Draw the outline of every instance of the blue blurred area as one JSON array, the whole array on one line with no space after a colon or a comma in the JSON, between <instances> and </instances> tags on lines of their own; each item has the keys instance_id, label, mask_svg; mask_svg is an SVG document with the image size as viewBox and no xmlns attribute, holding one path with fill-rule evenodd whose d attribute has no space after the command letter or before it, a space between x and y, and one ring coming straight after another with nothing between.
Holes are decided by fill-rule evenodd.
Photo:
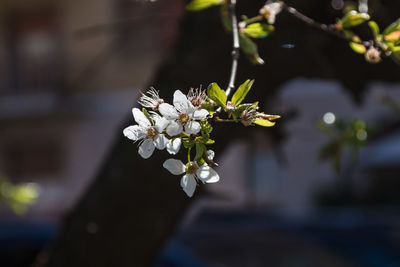
<instances>
[{"instance_id":1,"label":"blue blurred area","mask_svg":"<svg viewBox=\"0 0 400 267\"><path fill-rule=\"evenodd\" d=\"M354 266L389 267L400 266L400 214L398 210L391 210L384 212L371 209L349 208L321 209L296 217L286 215L280 212L249 210L206 210L200 213L198 217L176 235L174 239L168 243L161 253L155 266L305 266Z\"/></svg>"},{"instance_id":2,"label":"blue blurred area","mask_svg":"<svg viewBox=\"0 0 400 267\"><path fill-rule=\"evenodd\" d=\"M31 222L18 220L18 221L9 220L0 222L0 260L1 258L0 266L5 267L16 267L31 266L31 265L41 250L50 244L50 243L55 237L58 231L58 226L51 223L35 222Z\"/></svg>"}]
</instances>

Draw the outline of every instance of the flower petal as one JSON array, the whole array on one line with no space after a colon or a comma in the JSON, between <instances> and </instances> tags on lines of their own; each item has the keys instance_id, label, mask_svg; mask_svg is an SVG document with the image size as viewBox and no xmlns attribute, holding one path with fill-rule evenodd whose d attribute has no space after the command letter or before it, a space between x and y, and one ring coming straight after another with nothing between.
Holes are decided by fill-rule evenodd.
<instances>
[{"instance_id":1,"label":"flower petal","mask_svg":"<svg viewBox=\"0 0 400 267\"><path fill-rule=\"evenodd\" d=\"M182 125L174 121L171 121L166 129L167 134L170 136L175 136L181 133L183 129Z\"/></svg>"},{"instance_id":2,"label":"flower petal","mask_svg":"<svg viewBox=\"0 0 400 267\"><path fill-rule=\"evenodd\" d=\"M132 125L134 126L130 126L124 129L123 132L124 136L134 141L136 141L145 137L145 131L141 126L137 125Z\"/></svg>"},{"instance_id":3,"label":"flower petal","mask_svg":"<svg viewBox=\"0 0 400 267\"><path fill-rule=\"evenodd\" d=\"M172 139L167 143L166 148L169 154L175 155L176 154L179 152L181 144L181 139L179 138L177 138L173 140Z\"/></svg>"},{"instance_id":4,"label":"flower petal","mask_svg":"<svg viewBox=\"0 0 400 267\"><path fill-rule=\"evenodd\" d=\"M209 150L208 149L207 154L208 159L213 160L214 159L215 153L213 150Z\"/></svg>"},{"instance_id":5,"label":"flower petal","mask_svg":"<svg viewBox=\"0 0 400 267\"><path fill-rule=\"evenodd\" d=\"M147 128L152 125L151 124L147 117L144 115L142 111L141 111L137 108L133 108L132 111L135 120L141 127L146 128Z\"/></svg>"},{"instance_id":6,"label":"flower petal","mask_svg":"<svg viewBox=\"0 0 400 267\"><path fill-rule=\"evenodd\" d=\"M198 178L202 181L206 183L214 183L219 181L219 176L217 172L212 168L207 165L203 165L197 170L196 174Z\"/></svg>"},{"instance_id":7,"label":"flower petal","mask_svg":"<svg viewBox=\"0 0 400 267\"><path fill-rule=\"evenodd\" d=\"M171 105L167 103L164 103L159 105L159 112L165 117L170 120L174 120L178 118L179 116L177 110Z\"/></svg>"},{"instance_id":8,"label":"flower petal","mask_svg":"<svg viewBox=\"0 0 400 267\"><path fill-rule=\"evenodd\" d=\"M186 194L190 197L192 197L196 188L197 184L195 178L196 177L192 174L186 174L181 178L181 182L180 183L182 188Z\"/></svg>"},{"instance_id":9,"label":"flower petal","mask_svg":"<svg viewBox=\"0 0 400 267\"><path fill-rule=\"evenodd\" d=\"M173 99L173 103L176 109L181 113L187 113L187 111L189 107L189 103L190 103L187 98L180 90L176 90L174 93Z\"/></svg>"},{"instance_id":10,"label":"flower petal","mask_svg":"<svg viewBox=\"0 0 400 267\"><path fill-rule=\"evenodd\" d=\"M201 109L199 110L195 110L193 115L193 119L199 120L202 119L206 118L209 114L209 112L205 109Z\"/></svg>"},{"instance_id":11,"label":"flower petal","mask_svg":"<svg viewBox=\"0 0 400 267\"><path fill-rule=\"evenodd\" d=\"M154 144L157 149L162 150L165 148L169 140L162 134L158 134L154 141Z\"/></svg>"},{"instance_id":12,"label":"flower petal","mask_svg":"<svg viewBox=\"0 0 400 267\"><path fill-rule=\"evenodd\" d=\"M174 159L168 159L163 163L163 167L167 169L170 172L175 175L179 175L185 173L185 166L182 162L182 161Z\"/></svg>"},{"instance_id":13,"label":"flower petal","mask_svg":"<svg viewBox=\"0 0 400 267\"><path fill-rule=\"evenodd\" d=\"M195 121L190 121L189 123L185 125L185 132L189 134L196 134L201 131L201 126L199 122Z\"/></svg>"},{"instance_id":14,"label":"flower petal","mask_svg":"<svg viewBox=\"0 0 400 267\"><path fill-rule=\"evenodd\" d=\"M169 120L165 118L160 116L156 116L155 118L154 116L155 126L156 130L160 133L167 127L170 121Z\"/></svg>"},{"instance_id":15,"label":"flower petal","mask_svg":"<svg viewBox=\"0 0 400 267\"><path fill-rule=\"evenodd\" d=\"M155 148L155 146L153 142L153 140L149 139L145 139L142 144L139 146L139 150L138 151L141 156L145 159L149 158L152 154Z\"/></svg>"}]
</instances>

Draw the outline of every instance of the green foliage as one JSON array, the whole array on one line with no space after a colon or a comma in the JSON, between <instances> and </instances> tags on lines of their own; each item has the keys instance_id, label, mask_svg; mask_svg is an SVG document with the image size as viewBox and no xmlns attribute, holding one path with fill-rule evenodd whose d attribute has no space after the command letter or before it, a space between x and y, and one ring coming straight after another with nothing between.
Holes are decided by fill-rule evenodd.
<instances>
[{"instance_id":1,"label":"green foliage","mask_svg":"<svg viewBox=\"0 0 400 267\"><path fill-rule=\"evenodd\" d=\"M245 98L247 94L250 90L254 82L254 80L247 79L243 84L241 84L232 97L231 101L234 106L238 106Z\"/></svg>"},{"instance_id":2,"label":"green foliage","mask_svg":"<svg viewBox=\"0 0 400 267\"><path fill-rule=\"evenodd\" d=\"M205 145L201 143L196 143L196 152L195 161L199 161L198 160L202 159L204 153L206 153L207 149Z\"/></svg>"},{"instance_id":3,"label":"green foliage","mask_svg":"<svg viewBox=\"0 0 400 267\"><path fill-rule=\"evenodd\" d=\"M10 182L4 177L0 177L0 201L5 203L18 215L23 215L27 210L29 205L31 205L35 203L39 195L39 191L38 191L37 187L31 184L24 184L16 185Z\"/></svg>"},{"instance_id":4,"label":"green foliage","mask_svg":"<svg viewBox=\"0 0 400 267\"><path fill-rule=\"evenodd\" d=\"M383 32L384 37L385 36L388 35L393 32L400 30L400 18L398 19L387 27Z\"/></svg>"},{"instance_id":5,"label":"green foliage","mask_svg":"<svg viewBox=\"0 0 400 267\"><path fill-rule=\"evenodd\" d=\"M369 21L368 24L375 38L379 35L380 31L378 24L374 21Z\"/></svg>"},{"instance_id":6,"label":"green foliage","mask_svg":"<svg viewBox=\"0 0 400 267\"><path fill-rule=\"evenodd\" d=\"M272 122L268 120L264 119L257 119L259 120L255 120L253 123L260 126L267 127L271 127L275 125L275 122Z\"/></svg>"},{"instance_id":7,"label":"green foliage","mask_svg":"<svg viewBox=\"0 0 400 267\"><path fill-rule=\"evenodd\" d=\"M258 48L256 44L248 37L244 34L239 34L239 41L241 49L243 52L247 57L252 64L262 65L264 62L262 58L261 59L258 53Z\"/></svg>"},{"instance_id":8,"label":"green foliage","mask_svg":"<svg viewBox=\"0 0 400 267\"><path fill-rule=\"evenodd\" d=\"M355 53L363 54L367 51L366 47L362 44L357 43L353 42L349 42L349 45L353 51L357 52Z\"/></svg>"},{"instance_id":9,"label":"green foliage","mask_svg":"<svg viewBox=\"0 0 400 267\"><path fill-rule=\"evenodd\" d=\"M219 87L217 83L212 83L208 86L207 90L207 94L210 99L216 102L218 106L225 108L227 97L224 91Z\"/></svg>"},{"instance_id":10,"label":"green foliage","mask_svg":"<svg viewBox=\"0 0 400 267\"><path fill-rule=\"evenodd\" d=\"M369 20L370 18L370 16L368 14L364 13L358 13L357 11L353 10L345 14L345 16L340 20L339 21L339 25L343 28L349 28L357 26Z\"/></svg>"},{"instance_id":11,"label":"green foliage","mask_svg":"<svg viewBox=\"0 0 400 267\"><path fill-rule=\"evenodd\" d=\"M220 5L225 1L221 0L192 0L186 7L187 10L192 11L197 11L201 10L214 6Z\"/></svg>"},{"instance_id":12,"label":"green foliage","mask_svg":"<svg viewBox=\"0 0 400 267\"><path fill-rule=\"evenodd\" d=\"M244 28L244 30L245 34L252 38L264 38L274 31L274 26L264 23L253 23L248 25Z\"/></svg>"},{"instance_id":13,"label":"green foliage","mask_svg":"<svg viewBox=\"0 0 400 267\"><path fill-rule=\"evenodd\" d=\"M333 124L328 124L319 119L316 123L316 127L329 138L328 142L320 148L319 154L320 160L331 160L335 171L340 171L341 165L340 163L343 152L348 148L352 153L354 163L357 161L358 151L361 146L365 145L369 134L375 130L371 127L368 127L364 121L360 120L350 120L352 121L336 120Z\"/></svg>"}]
</instances>

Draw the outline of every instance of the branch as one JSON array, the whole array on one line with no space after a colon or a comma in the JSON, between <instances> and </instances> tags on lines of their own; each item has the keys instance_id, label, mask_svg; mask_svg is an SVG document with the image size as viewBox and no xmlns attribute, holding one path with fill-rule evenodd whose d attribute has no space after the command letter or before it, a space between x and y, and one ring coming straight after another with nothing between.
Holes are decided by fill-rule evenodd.
<instances>
[{"instance_id":1,"label":"branch","mask_svg":"<svg viewBox=\"0 0 400 267\"><path fill-rule=\"evenodd\" d=\"M350 42L357 42L351 38L344 36L346 35L341 34L341 32L336 29L335 25L329 25L317 22L311 18L303 14L292 7L287 5L287 4L282 2L283 8L283 9L296 18L300 20L306 24L310 26L318 29ZM398 65L400 65L400 60L394 55L392 54L389 56L394 63ZM365 10L365 6L366 4L368 8L367 1L360 1L361 5Z\"/></svg>"},{"instance_id":2,"label":"branch","mask_svg":"<svg viewBox=\"0 0 400 267\"><path fill-rule=\"evenodd\" d=\"M283 9L296 18L300 20L306 24L313 27L328 33L336 36L340 38L348 40L345 36L341 34L336 30L334 25L329 25L317 22L311 18L303 14L294 8L290 6L289 6L285 3L283 3Z\"/></svg>"},{"instance_id":3,"label":"branch","mask_svg":"<svg viewBox=\"0 0 400 267\"><path fill-rule=\"evenodd\" d=\"M229 10L230 14L232 23L233 39L232 61L232 64L230 78L228 87L225 92L227 96L228 97L235 86L235 82L237 71L238 61L240 53L239 51L240 47L239 40L238 26L237 19L235 11L236 4L236 0L232 0L230 1Z\"/></svg>"}]
</instances>

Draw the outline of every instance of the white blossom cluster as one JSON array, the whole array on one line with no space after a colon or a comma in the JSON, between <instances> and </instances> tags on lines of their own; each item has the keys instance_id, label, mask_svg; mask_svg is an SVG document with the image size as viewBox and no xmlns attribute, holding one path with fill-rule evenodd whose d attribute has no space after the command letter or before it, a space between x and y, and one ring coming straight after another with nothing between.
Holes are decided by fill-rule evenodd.
<instances>
[{"instance_id":1,"label":"white blossom cluster","mask_svg":"<svg viewBox=\"0 0 400 267\"><path fill-rule=\"evenodd\" d=\"M139 143L139 148L138 153L145 159L150 158L156 147L159 151L166 149L169 154L174 155L178 153L184 138L188 139L192 136L199 134L202 129L201 121L206 121L209 116L209 112L202 108L202 103L207 99L207 95L203 91L192 89L186 97L179 89L175 91L173 97L173 105L166 103L159 96L158 92L152 87L146 94L142 94L138 102L145 108L152 109L149 112L145 109L141 110L137 108L132 108L133 117L137 124L129 126L123 130L123 134L129 139ZM162 166L175 175L183 175L180 184L186 194L190 197L192 197L198 182L209 183L214 183L219 181L219 175L203 160L201 165L196 161L190 161L190 148L188 154L188 163L184 164L182 161L175 159L167 159ZM213 159L214 155L214 151L208 150L205 157L209 160Z\"/></svg>"}]
</instances>

